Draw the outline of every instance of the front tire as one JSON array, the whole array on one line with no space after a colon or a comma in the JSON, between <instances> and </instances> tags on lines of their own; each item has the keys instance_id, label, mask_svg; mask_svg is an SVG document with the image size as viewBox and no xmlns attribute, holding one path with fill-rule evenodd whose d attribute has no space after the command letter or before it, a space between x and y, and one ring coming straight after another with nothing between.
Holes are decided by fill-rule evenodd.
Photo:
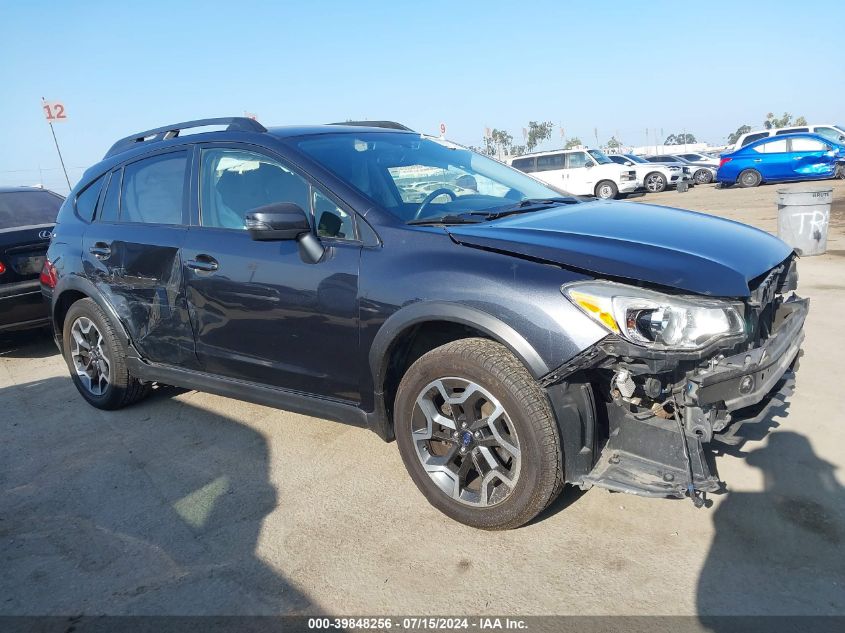
<instances>
[{"instance_id":1,"label":"front tire","mask_svg":"<svg viewBox=\"0 0 845 633\"><path fill-rule=\"evenodd\" d=\"M740 186L745 188L756 187L762 182L762 177L760 173L753 169L745 169L739 175L737 181Z\"/></svg>"},{"instance_id":2,"label":"front tire","mask_svg":"<svg viewBox=\"0 0 845 633\"><path fill-rule=\"evenodd\" d=\"M78 301L71 306L65 317L63 332L63 354L68 365L74 384L85 400L95 407L106 410L118 409L138 401L149 393L150 385L134 378L127 369L125 348L118 337L113 324L104 311L90 297Z\"/></svg>"},{"instance_id":3,"label":"front tire","mask_svg":"<svg viewBox=\"0 0 845 633\"><path fill-rule=\"evenodd\" d=\"M596 186L594 192L596 197L600 199L615 199L618 193L618 188L613 181L605 180L599 182Z\"/></svg>"},{"instance_id":4,"label":"front tire","mask_svg":"<svg viewBox=\"0 0 845 633\"><path fill-rule=\"evenodd\" d=\"M693 178L697 184L710 184L713 180L713 175L711 171L707 169L699 169L694 173Z\"/></svg>"},{"instance_id":5,"label":"front tire","mask_svg":"<svg viewBox=\"0 0 845 633\"><path fill-rule=\"evenodd\" d=\"M521 362L503 345L486 339L470 338L451 342L426 353L408 369L399 386L394 409L395 431L400 454L414 483L432 505L454 520L478 528L493 530L515 528L531 520L559 495L563 485L563 458L557 425L547 398Z\"/></svg>"}]
</instances>

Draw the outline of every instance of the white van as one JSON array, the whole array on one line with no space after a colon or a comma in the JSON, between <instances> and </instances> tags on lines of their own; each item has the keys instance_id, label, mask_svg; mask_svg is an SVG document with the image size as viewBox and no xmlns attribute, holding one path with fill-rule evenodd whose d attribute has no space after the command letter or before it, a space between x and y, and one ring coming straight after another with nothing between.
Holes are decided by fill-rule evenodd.
<instances>
[{"instance_id":1,"label":"white van","mask_svg":"<svg viewBox=\"0 0 845 633\"><path fill-rule=\"evenodd\" d=\"M796 126L753 131L742 135L734 145L733 150L739 149L753 142L767 137L795 133L814 133L824 137L838 144L845 144L845 126L839 125L826 124L824 125L818 125Z\"/></svg>"},{"instance_id":2,"label":"white van","mask_svg":"<svg viewBox=\"0 0 845 633\"><path fill-rule=\"evenodd\" d=\"M543 152L509 158L508 164L544 182L574 195L595 196L602 199L616 198L618 194L633 193L638 187L635 170L613 162L601 151L593 149L580 149Z\"/></svg>"}]
</instances>

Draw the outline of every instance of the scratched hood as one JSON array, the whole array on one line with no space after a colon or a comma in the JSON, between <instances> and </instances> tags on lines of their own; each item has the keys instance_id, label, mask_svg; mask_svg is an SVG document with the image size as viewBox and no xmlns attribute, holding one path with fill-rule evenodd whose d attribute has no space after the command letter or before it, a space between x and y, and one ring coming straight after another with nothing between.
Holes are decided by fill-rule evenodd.
<instances>
[{"instance_id":1,"label":"scratched hood","mask_svg":"<svg viewBox=\"0 0 845 633\"><path fill-rule=\"evenodd\" d=\"M506 217L489 223L447 226L449 233L460 244L545 260L600 276L624 278L660 285L698 294L727 297L744 297L749 295L749 282L786 259L792 251L785 243L765 232L743 224L703 214L660 206L611 201L594 201Z\"/></svg>"}]
</instances>

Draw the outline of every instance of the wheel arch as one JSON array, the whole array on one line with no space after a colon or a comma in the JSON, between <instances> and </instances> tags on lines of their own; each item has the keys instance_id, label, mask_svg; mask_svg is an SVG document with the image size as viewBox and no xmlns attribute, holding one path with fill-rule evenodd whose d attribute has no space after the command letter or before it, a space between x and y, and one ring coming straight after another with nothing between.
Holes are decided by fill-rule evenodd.
<instances>
[{"instance_id":1,"label":"wheel arch","mask_svg":"<svg viewBox=\"0 0 845 633\"><path fill-rule=\"evenodd\" d=\"M128 350L132 349L131 340L122 321L119 317L114 307L93 283L84 278L70 277L63 281L58 292L54 291L52 302L51 318L55 336L61 350L63 335L64 321L68 311L73 304L82 299L89 298L95 302L109 317L115 325L115 330Z\"/></svg>"},{"instance_id":2,"label":"wheel arch","mask_svg":"<svg viewBox=\"0 0 845 633\"><path fill-rule=\"evenodd\" d=\"M369 362L375 393L375 419L370 426L385 439L393 439L392 412L393 402L398 384L408 367L419 357L434 348L457 339L477 336L493 340L505 346L523 363L534 378L539 378L549 372L550 368L528 341L512 327L495 316L469 306L444 302L416 303L399 310L386 320L376 335L369 352Z\"/></svg>"}]
</instances>

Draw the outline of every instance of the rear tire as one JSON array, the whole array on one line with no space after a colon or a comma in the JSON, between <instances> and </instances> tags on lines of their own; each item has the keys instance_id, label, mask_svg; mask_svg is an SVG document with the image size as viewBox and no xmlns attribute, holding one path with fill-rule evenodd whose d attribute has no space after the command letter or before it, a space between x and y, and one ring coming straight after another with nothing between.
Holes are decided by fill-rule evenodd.
<instances>
[{"instance_id":1,"label":"rear tire","mask_svg":"<svg viewBox=\"0 0 845 633\"><path fill-rule=\"evenodd\" d=\"M652 172L647 174L643 182L646 189L649 193L659 193L664 191L667 186L667 181L665 176L659 172Z\"/></svg>"},{"instance_id":2,"label":"rear tire","mask_svg":"<svg viewBox=\"0 0 845 633\"><path fill-rule=\"evenodd\" d=\"M140 381L133 377L126 366L126 351L108 315L89 297L73 303L65 317L63 332L63 353L76 388L89 404L99 409L114 410L133 404L148 395L152 385Z\"/></svg>"},{"instance_id":3,"label":"rear tire","mask_svg":"<svg viewBox=\"0 0 845 633\"><path fill-rule=\"evenodd\" d=\"M737 179L737 183L744 188L757 187L762 181L762 177L760 173L753 169L746 169L740 173Z\"/></svg>"},{"instance_id":4,"label":"rear tire","mask_svg":"<svg viewBox=\"0 0 845 633\"><path fill-rule=\"evenodd\" d=\"M456 521L478 528L493 530L516 528L531 520L558 496L563 486L563 458L557 425L547 397L522 363L503 345L487 339L469 338L448 343L425 354L408 369L399 386L394 409L395 431L400 454L414 483L433 506Z\"/></svg>"},{"instance_id":5,"label":"rear tire","mask_svg":"<svg viewBox=\"0 0 845 633\"><path fill-rule=\"evenodd\" d=\"M596 197L600 199L613 199L617 197L618 192L618 188L613 181L605 180L599 182L596 186L594 192Z\"/></svg>"}]
</instances>

